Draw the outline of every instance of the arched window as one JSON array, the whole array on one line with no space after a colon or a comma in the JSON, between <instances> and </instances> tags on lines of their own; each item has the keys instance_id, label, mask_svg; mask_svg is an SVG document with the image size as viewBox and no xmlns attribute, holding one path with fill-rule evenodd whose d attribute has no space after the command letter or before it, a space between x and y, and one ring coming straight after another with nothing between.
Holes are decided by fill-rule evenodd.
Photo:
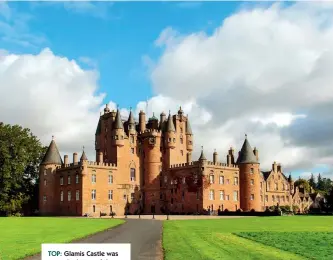
<instances>
[{"instance_id":1,"label":"arched window","mask_svg":"<svg viewBox=\"0 0 333 260\"><path fill-rule=\"evenodd\" d=\"M95 212L95 205L93 205L93 212Z\"/></svg>"},{"instance_id":2,"label":"arched window","mask_svg":"<svg viewBox=\"0 0 333 260\"><path fill-rule=\"evenodd\" d=\"M131 181L135 181L136 176L134 175L136 175L135 170L135 168L131 168L130 171L130 177Z\"/></svg>"}]
</instances>

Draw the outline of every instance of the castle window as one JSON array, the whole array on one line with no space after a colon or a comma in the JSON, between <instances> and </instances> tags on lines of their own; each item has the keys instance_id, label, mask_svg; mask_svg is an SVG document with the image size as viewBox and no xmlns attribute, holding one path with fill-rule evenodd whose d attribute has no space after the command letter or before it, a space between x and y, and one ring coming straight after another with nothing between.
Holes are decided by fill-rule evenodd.
<instances>
[{"instance_id":1,"label":"castle window","mask_svg":"<svg viewBox=\"0 0 333 260\"><path fill-rule=\"evenodd\" d=\"M61 191L60 194L60 201L63 202L63 191Z\"/></svg>"},{"instance_id":2,"label":"castle window","mask_svg":"<svg viewBox=\"0 0 333 260\"><path fill-rule=\"evenodd\" d=\"M221 190L220 193L220 200L224 200L224 191Z\"/></svg>"},{"instance_id":3,"label":"castle window","mask_svg":"<svg viewBox=\"0 0 333 260\"><path fill-rule=\"evenodd\" d=\"M254 185L254 179L251 179L251 185Z\"/></svg>"},{"instance_id":4,"label":"castle window","mask_svg":"<svg viewBox=\"0 0 333 260\"><path fill-rule=\"evenodd\" d=\"M226 200L229 200L229 195L227 195L225 196Z\"/></svg>"},{"instance_id":5,"label":"castle window","mask_svg":"<svg viewBox=\"0 0 333 260\"><path fill-rule=\"evenodd\" d=\"M68 201L71 201L71 191L68 191Z\"/></svg>"},{"instance_id":6,"label":"castle window","mask_svg":"<svg viewBox=\"0 0 333 260\"><path fill-rule=\"evenodd\" d=\"M63 185L63 177L60 177L60 185Z\"/></svg>"},{"instance_id":7,"label":"castle window","mask_svg":"<svg viewBox=\"0 0 333 260\"><path fill-rule=\"evenodd\" d=\"M91 198L92 200L96 200L96 190L92 190L91 194Z\"/></svg>"},{"instance_id":8,"label":"castle window","mask_svg":"<svg viewBox=\"0 0 333 260\"><path fill-rule=\"evenodd\" d=\"M44 178L44 186L48 185L47 184L47 182Z\"/></svg>"},{"instance_id":9,"label":"castle window","mask_svg":"<svg viewBox=\"0 0 333 260\"><path fill-rule=\"evenodd\" d=\"M173 142L176 143L176 138L173 138Z\"/></svg>"},{"instance_id":10,"label":"castle window","mask_svg":"<svg viewBox=\"0 0 333 260\"><path fill-rule=\"evenodd\" d=\"M180 141L180 143L183 144L183 138L181 136Z\"/></svg>"},{"instance_id":11,"label":"castle window","mask_svg":"<svg viewBox=\"0 0 333 260\"><path fill-rule=\"evenodd\" d=\"M47 175L47 171L45 169L44 171L44 175Z\"/></svg>"},{"instance_id":12,"label":"castle window","mask_svg":"<svg viewBox=\"0 0 333 260\"><path fill-rule=\"evenodd\" d=\"M252 167L250 170L251 175L252 174L254 173L254 169Z\"/></svg>"},{"instance_id":13,"label":"castle window","mask_svg":"<svg viewBox=\"0 0 333 260\"><path fill-rule=\"evenodd\" d=\"M285 197L283 196L281 196L282 202L285 202Z\"/></svg>"},{"instance_id":14,"label":"castle window","mask_svg":"<svg viewBox=\"0 0 333 260\"><path fill-rule=\"evenodd\" d=\"M108 183L111 184L113 183L113 175L108 175Z\"/></svg>"},{"instance_id":15,"label":"castle window","mask_svg":"<svg viewBox=\"0 0 333 260\"><path fill-rule=\"evenodd\" d=\"M285 184L283 182L282 187L283 192L285 189Z\"/></svg>"},{"instance_id":16,"label":"castle window","mask_svg":"<svg viewBox=\"0 0 333 260\"><path fill-rule=\"evenodd\" d=\"M97 211L96 210L96 208L94 204L93 206L93 212Z\"/></svg>"},{"instance_id":17,"label":"castle window","mask_svg":"<svg viewBox=\"0 0 333 260\"><path fill-rule=\"evenodd\" d=\"M183 132L183 128L181 126L180 131L182 134Z\"/></svg>"},{"instance_id":18,"label":"castle window","mask_svg":"<svg viewBox=\"0 0 333 260\"><path fill-rule=\"evenodd\" d=\"M186 182L186 178L184 176L182 179L182 183L185 184Z\"/></svg>"},{"instance_id":19,"label":"castle window","mask_svg":"<svg viewBox=\"0 0 333 260\"><path fill-rule=\"evenodd\" d=\"M131 168L130 171L130 177L131 181L135 181L136 177L135 174L136 176L135 169L136 168Z\"/></svg>"},{"instance_id":20,"label":"castle window","mask_svg":"<svg viewBox=\"0 0 333 260\"><path fill-rule=\"evenodd\" d=\"M280 180L280 174L278 177L278 180Z\"/></svg>"},{"instance_id":21,"label":"castle window","mask_svg":"<svg viewBox=\"0 0 333 260\"><path fill-rule=\"evenodd\" d=\"M167 176L164 176L164 182L167 183L167 178L168 180Z\"/></svg>"},{"instance_id":22,"label":"castle window","mask_svg":"<svg viewBox=\"0 0 333 260\"><path fill-rule=\"evenodd\" d=\"M43 197L43 201L46 202L47 200L47 198L45 194Z\"/></svg>"},{"instance_id":23,"label":"castle window","mask_svg":"<svg viewBox=\"0 0 333 260\"><path fill-rule=\"evenodd\" d=\"M108 200L113 200L113 192L114 191L110 190L108 192Z\"/></svg>"},{"instance_id":24,"label":"castle window","mask_svg":"<svg viewBox=\"0 0 333 260\"><path fill-rule=\"evenodd\" d=\"M76 201L80 201L79 200L80 193L79 190L76 190Z\"/></svg>"},{"instance_id":25,"label":"castle window","mask_svg":"<svg viewBox=\"0 0 333 260\"><path fill-rule=\"evenodd\" d=\"M277 201L280 202L280 196L277 196Z\"/></svg>"},{"instance_id":26,"label":"castle window","mask_svg":"<svg viewBox=\"0 0 333 260\"><path fill-rule=\"evenodd\" d=\"M254 200L254 194L251 194L250 200Z\"/></svg>"},{"instance_id":27,"label":"castle window","mask_svg":"<svg viewBox=\"0 0 333 260\"><path fill-rule=\"evenodd\" d=\"M226 181L226 184L230 184L230 180L228 178Z\"/></svg>"},{"instance_id":28,"label":"castle window","mask_svg":"<svg viewBox=\"0 0 333 260\"><path fill-rule=\"evenodd\" d=\"M286 199L288 203L289 201L289 196L286 196Z\"/></svg>"},{"instance_id":29,"label":"castle window","mask_svg":"<svg viewBox=\"0 0 333 260\"><path fill-rule=\"evenodd\" d=\"M72 184L71 183L71 179L69 175L68 177L68 185Z\"/></svg>"},{"instance_id":30,"label":"castle window","mask_svg":"<svg viewBox=\"0 0 333 260\"><path fill-rule=\"evenodd\" d=\"M209 198L210 200L214 200L214 190L210 190L209 194Z\"/></svg>"},{"instance_id":31,"label":"castle window","mask_svg":"<svg viewBox=\"0 0 333 260\"><path fill-rule=\"evenodd\" d=\"M221 176L220 174L219 179L219 184L224 184L224 176Z\"/></svg>"},{"instance_id":32,"label":"castle window","mask_svg":"<svg viewBox=\"0 0 333 260\"><path fill-rule=\"evenodd\" d=\"M192 143L193 142L189 140L188 142L191 146Z\"/></svg>"},{"instance_id":33,"label":"castle window","mask_svg":"<svg viewBox=\"0 0 333 260\"><path fill-rule=\"evenodd\" d=\"M210 174L210 184L213 184L214 182L214 175L212 174Z\"/></svg>"},{"instance_id":34,"label":"castle window","mask_svg":"<svg viewBox=\"0 0 333 260\"><path fill-rule=\"evenodd\" d=\"M238 201L238 191L234 191L233 193L233 197L234 201Z\"/></svg>"},{"instance_id":35,"label":"castle window","mask_svg":"<svg viewBox=\"0 0 333 260\"><path fill-rule=\"evenodd\" d=\"M96 183L96 174L92 174L92 179L91 180L93 184Z\"/></svg>"},{"instance_id":36,"label":"castle window","mask_svg":"<svg viewBox=\"0 0 333 260\"><path fill-rule=\"evenodd\" d=\"M125 139L124 138L123 134L122 136L121 134L121 140Z\"/></svg>"},{"instance_id":37,"label":"castle window","mask_svg":"<svg viewBox=\"0 0 333 260\"><path fill-rule=\"evenodd\" d=\"M279 184L275 183L275 188L276 192L278 189L278 185Z\"/></svg>"},{"instance_id":38,"label":"castle window","mask_svg":"<svg viewBox=\"0 0 333 260\"><path fill-rule=\"evenodd\" d=\"M265 201L268 202L268 195L265 195Z\"/></svg>"},{"instance_id":39,"label":"castle window","mask_svg":"<svg viewBox=\"0 0 333 260\"><path fill-rule=\"evenodd\" d=\"M183 156L183 150L180 150L181 155Z\"/></svg>"},{"instance_id":40,"label":"castle window","mask_svg":"<svg viewBox=\"0 0 333 260\"><path fill-rule=\"evenodd\" d=\"M135 153L135 149L133 148L131 148L131 153L134 154Z\"/></svg>"},{"instance_id":41,"label":"castle window","mask_svg":"<svg viewBox=\"0 0 333 260\"><path fill-rule=\"evenodd\" d=\"M238 177L234 177L234 185L238 185Z\"/></svg>"},{"instance_id":42,"label":"castle window","mask_svg":"<svg viewBox=\"0 0 333 260\"><path fill-rule=\"evenodd\" d=\"M125 194L124 193L123 198L126 202L127 198L127 195Z\"/></svg>"},{"instance_id":43,"label":"castle window","mask_svg":"<svg viewBox=\"0 0 333 260\"><path fill-rule=\"evenodd\" d=\"M272 201L275 202L275 197L276 196L272 195Z\"/></svg>"},{"instance_id":44,"label":"castle window","mask_svg":"<svg viewBox=\"0 0 333 260\"><path fill-rule=\"evenodd\" d=\"M171 138L168 138L168 142L170 143L171 142Z\"/></svg>"},{"instance_id":45,"label":"castle window","mask_svg":"<svg viewBox=\"0 0 333 260\"><path fill-rule=\"evenodd\" d=\"M134 143L134 135L131 135L130 138L131 143Z\"/></svg>"},{"instance_id":46,"label":"castle window","mask_svg":"<svg viewBox=\"0 0 333 260\"><path fill-rule=\"evenodd\" d=\"M118 140L118 135L115 135L114 138L116 140Z\"/></svg>"}]
</instances>

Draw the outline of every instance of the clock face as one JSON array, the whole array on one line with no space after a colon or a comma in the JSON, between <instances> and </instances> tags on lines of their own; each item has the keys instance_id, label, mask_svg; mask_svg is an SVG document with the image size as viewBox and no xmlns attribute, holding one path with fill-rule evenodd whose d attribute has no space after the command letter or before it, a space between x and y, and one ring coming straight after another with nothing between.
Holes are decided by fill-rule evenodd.
<instances>
[{"instance_id":1,"label":"clock face","mask_svg":"<svg viewBox=\"0 0 333 260\"><path fill-rule=\"evenodd\" d=\"M154 137L150 137L149 140L149 144L155 144L155 138Z\"/></svg>"}]
</instances>

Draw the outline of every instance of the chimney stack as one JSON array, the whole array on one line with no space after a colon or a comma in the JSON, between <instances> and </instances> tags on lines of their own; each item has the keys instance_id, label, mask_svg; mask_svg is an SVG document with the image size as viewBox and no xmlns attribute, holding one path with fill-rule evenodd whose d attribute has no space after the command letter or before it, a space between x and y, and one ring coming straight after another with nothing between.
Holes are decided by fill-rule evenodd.
<instances>
[{"instance_id":1,"label":"chimney stack","mask_svg":"<svg viewBox=\"0 0 333 260\"><path fill-rule=\"evenodd\" d=\"M218 152L217 154L216 149L213 154L213 163L216 164L218 160Z\"/></svg>"},{"instance_id":2,"label":"chimney stack","mask_svg":"<svg viewBox=\"0 0 333 260\"><path fill-rule=\"evenodd\" d=\"M74 165L78 163L78 155L75 151L75 153L73 153L73 163Z\"/></svg>"},{"instance_id":3,"label":"chimney stack","mask_svg":"<svg viewBox=\"0 0 333 260\"><path fill-rule=\"evenodd\" d=\"M277 172L277 164L274 160L274 163L272 165L272 170L275 172Z\"/></svg>"},{"instance_id":4,"label":"chimney stack","mask_svg":"<svg viewBox=\"0 0 333 260\"><path fill-rule=\"evenodd\" d=\"M282 168L280 163L278 164L277 165L277 171L282 173Z\"/></svg>"},{"instance_id":5,"label":"chimney stack","mask_svg":"<svg viewBox=\"0 0 333 260\"><path fill-rule=\"evenodd\" d=\"M229 153L227 156L227 165L230 166L231 164L231 156Z\"/></svg>"},{"instance_id":6,"label":"chimney stack","mask_svg":"<svg viewBox=\"0 0 333 260\"><path fill-rule=\"evenodd\" d=\"M189 151L187 154L187 163L190 163L192 160L192 155Z\"/></svg>"},{"instance_id":7,"label":"chimney stack","mask_svg":"<svg viewBox=\"0 0 333 260\"><path fill-rule=\"evenodd\" d=\"M68 159L68 155L64 155L64 164L65 166L69 164Z\"/></svg>"}]
</instances>

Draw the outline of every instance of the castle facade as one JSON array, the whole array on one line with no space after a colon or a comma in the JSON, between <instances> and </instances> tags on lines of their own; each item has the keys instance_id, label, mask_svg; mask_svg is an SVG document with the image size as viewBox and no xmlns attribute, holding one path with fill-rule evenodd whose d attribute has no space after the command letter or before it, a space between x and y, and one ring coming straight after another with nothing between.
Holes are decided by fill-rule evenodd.
<instances>
[{"instance_id":1,"label":"castle facade","mask_svg":"<svg viewBox=\"0 0 333 260\"><path fill-rule=\"evenodd\" d=\"M142 110L139 114L139 119L137 123L131 110L128 120L122 120L119 111L112 111L106 106L98 121L95 138L96 161L89 161L84 151L79 160L77 152L73 154L73 161L69 163L68 154L62 160L55 141L51 141L40 167L39 204L40 213L47 215L74 215L78 216L87 215L98 216L102 213L109 215L113 212L117 215L132 214L157 214L176 213L180 214L197 213L201 214L210 211L224 210L235 211L239 209L246 211L263 211L268 207L275 205L297 205L300 209L304 209L312 203L311 197L302 190L295 188L291 176L287 177L283 172L280 164L274 162L270 171L263 172L260 168L258 149L251 149L249 141L245 138L243 145L236 158L233 147L227 151L226 161L222 163L216 151L212 154L213 160L208 160L202 150L198 160L193 160L192 155L194 138L189 119L180 108L177 114L173 115L161 113L160 120L154 116L146 120L146 115Z\"/></svg>"}]
</instances>

